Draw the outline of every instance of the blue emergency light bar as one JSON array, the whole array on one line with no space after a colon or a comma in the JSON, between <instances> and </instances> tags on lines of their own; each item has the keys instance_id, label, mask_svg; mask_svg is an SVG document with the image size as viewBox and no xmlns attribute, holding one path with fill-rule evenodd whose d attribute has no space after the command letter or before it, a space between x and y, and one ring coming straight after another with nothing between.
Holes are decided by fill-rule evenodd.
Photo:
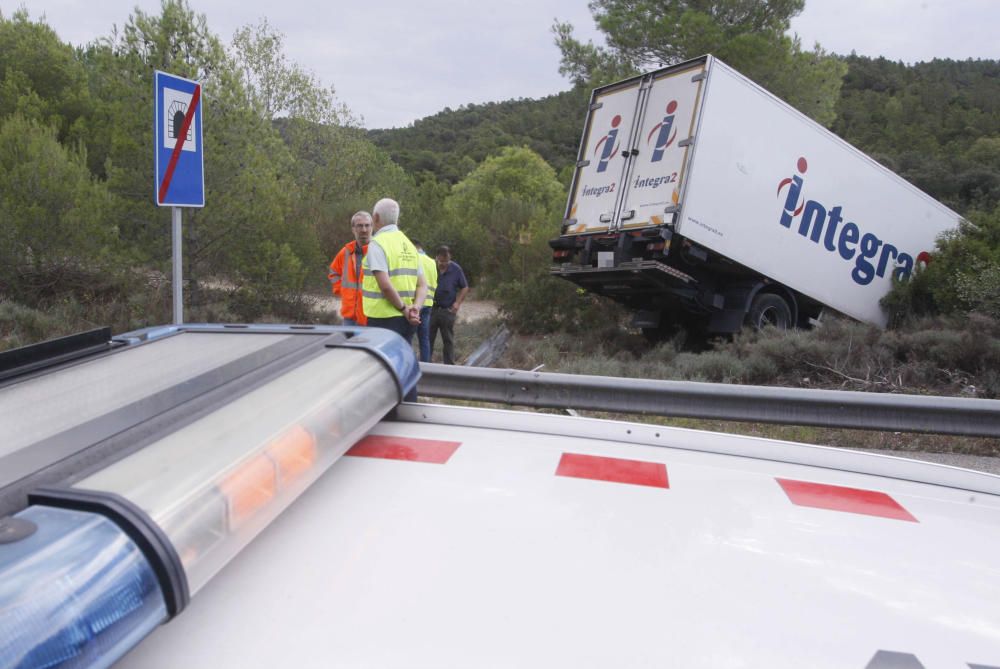
<instances>
[{"instance_id":1,"label":"blue emergency light bar","mask_svg":"<svg viewBox=\"0 0 1000 669\"><path fill-rule=\"evenodd\" d=\"M273 355L260 365L267 373L242 387L235 379L232 399L204 409L146 439L125 456L97 466L73 484L39 487L29 494L30 507L0 522L0 669L108 667L160 624L176 615L208 581L348 449L414 389L420 372L411 348L398 336L384 329L308 328L312 340L288 360ZM192 333L239 337L241 333L289 335L297 331L286 326L188 326L148 329L116 338L125 347L104 357L106 361L135 347L148 347ZM18 380L28 393L32 378ZM163 365L178 363L166 356Z\"/></svg>"},{"instance_id":2,"label":"blue emergency light bar","mask_svg":"<svg viewBox=\"0 0 1000 669\"><path fill-rule=\"evenodd\" d=\"M168 617L158 580L137 545L113 522L97 514L34 506L7 520L7 524L27 528L28 536L0 547L0 668L101 667L108 666Z\"/></svg>"}]
</instances>

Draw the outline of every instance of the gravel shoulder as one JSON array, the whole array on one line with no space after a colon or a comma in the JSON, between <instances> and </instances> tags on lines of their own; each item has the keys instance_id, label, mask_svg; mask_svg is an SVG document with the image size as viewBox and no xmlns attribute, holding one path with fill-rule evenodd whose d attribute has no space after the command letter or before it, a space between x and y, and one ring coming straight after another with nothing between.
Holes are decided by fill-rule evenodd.
<instances>
[{"instance_id":1,"label":"gravel shoulder","mask_svg":"<svg viewBox=\"0 0 1000 669\"><path fill-rule=\"evenodd\" d=\"M949 453L941 453L883 450L858 449L867 452L929 462L993 474L1000 475L1000 458L972 455Z\"/></svg>"},{"instance_id":2,"label":"gravel shoulder","mask_svg":"<svg viewBox=\"0 0 1000 669\"><path fill-rule=\"evenodd\" d=\"M498 306L494 301L486 300L466 299L459 312L458 322L463 323L473 322L494 317L498 312ZM331 312L339 314L340 306L340 299L331 294L324 296L310 294L304 297L310 303L314 311L327 313Z\"/></svg>"}]
</instances>

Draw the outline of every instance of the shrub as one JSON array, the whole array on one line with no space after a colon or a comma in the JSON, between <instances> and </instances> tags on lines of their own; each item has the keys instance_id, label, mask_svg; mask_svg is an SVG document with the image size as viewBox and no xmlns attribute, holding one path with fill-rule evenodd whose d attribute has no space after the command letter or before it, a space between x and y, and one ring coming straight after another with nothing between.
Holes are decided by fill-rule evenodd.
<instances>
[{"instance_id":1,"label":"shrub","mask_svg":"<svg viewBox=\"0 0 1000 669\"><path fill-rule=\"evenodd\" d=\"M908 320L927 316L946 315L978 311L996 317L1000 316L1000 225L1000 206L989 212L970 212L968 221L963 221L957 230L944 235L938 240L932 261L927 267L917 270L908 281L897 282L881 303L889 315L891 326L898 327Z\"/></svg>"},{"instance_id":2,"label":"shrub","mask_svg":"<svg viewBox=\"0 0 1000 669\"><path fill-rule=\"evenodd\" d=\"M596 335L616 336L627 316L623 309L610 301L595 295L581 291L567 282L537 271L525 281L510 281L498 286L495 295L506 323L514 331L526 334L537 334L561 331L572 333L587 332L590 339L602 339Z\"/></svg>"},{"instance_id":3,"label":"shrub","mask_svg":"<svg viewBox=\"0 0 1000 669\"><path fill-rule=\"evenodd\" d=\"M13 299L33 303L42 298L79 290L84 285L78 280L81 276L93 281L95 290L117 281L118 268L127 265L119 251L117 231L108 221L113 199L104 186L92 179L82 153L66 149L57 142L55 129L14 114L0 125L0 290Z\"/></svg>"}]
</instances>

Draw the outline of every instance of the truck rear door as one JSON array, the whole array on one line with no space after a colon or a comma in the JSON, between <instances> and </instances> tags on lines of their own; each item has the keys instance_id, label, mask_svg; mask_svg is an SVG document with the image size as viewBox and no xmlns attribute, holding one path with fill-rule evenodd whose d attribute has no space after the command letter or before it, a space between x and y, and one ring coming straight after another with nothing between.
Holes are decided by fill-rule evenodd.
<instances>
[{"instance_id":1,"label":"truck rear door","mask_svg":"<svg viewBox=\"0 0 1000 669\"><path fill-rule=\"evenodd\" d=\"M641 79L637 78L597 90L593 93L578 158L577 166L568 200L564 234L603 232L611 228L616 213L628 162L626 156L634 141L632 136L638 107Z\"/></svg>"},{"instance_id":2,"label":"truck rear door","mask_svg":"<svg viewBox=\"0 0 1000 669\"><path fill-rule=\"evenodd\" d=\"M597 89L593 93L568 204L563 234L580 234L655 226L669 222L679 207L689 154L697 121L708 57L693 61Z\"/></svg>"},{"instance_id":3,"label":"truck rear door","mask_svg":"<svg viewBox=\"0 0 1000 669\"><path fill-rule=\"evenodd\" d=\"M707 60L700 60L687 67L656 72L646 76L642 85L641 111L630 152L630 168L627 174L617 227L627 229L657 226L671 221L673 215L679 208L690 146L693 140L707 64Z\"/></svg>"}]
</instances>

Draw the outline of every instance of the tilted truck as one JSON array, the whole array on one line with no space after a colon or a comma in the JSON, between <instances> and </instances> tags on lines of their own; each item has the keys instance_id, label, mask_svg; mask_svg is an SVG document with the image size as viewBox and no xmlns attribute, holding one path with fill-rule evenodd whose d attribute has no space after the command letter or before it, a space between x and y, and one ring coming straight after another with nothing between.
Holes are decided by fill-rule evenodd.
<instances>
[{"instance_id":1,"label":"tilted truck","mask_svg":"<svg viewBox=\"0 0 1000 669\"><path fill-rule=\"evenodd\" d=\"M701 328L709 333L733 333L745 325L806 326L828 308L883 328L888 320L879 302L891 288L893 277L904 278L929 259L938 235L957 226L959 215L710 55L593 90L560 236L550 241L554 265L550 273L619 302L634 311L633 325L654 336L679 325Z\"/></svg>"}]
</instances>

